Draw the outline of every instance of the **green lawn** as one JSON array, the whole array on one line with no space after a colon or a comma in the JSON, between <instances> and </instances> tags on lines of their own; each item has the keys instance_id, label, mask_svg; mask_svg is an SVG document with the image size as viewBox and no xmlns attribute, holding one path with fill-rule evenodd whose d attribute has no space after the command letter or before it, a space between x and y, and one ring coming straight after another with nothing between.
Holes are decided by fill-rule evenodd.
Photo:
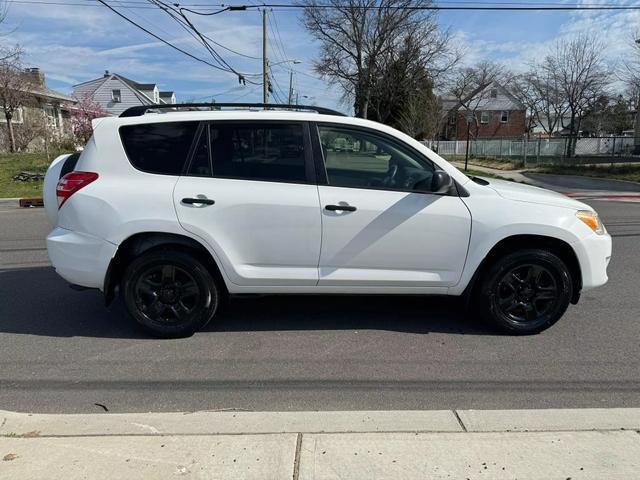
<instances>
[{"instance_id":1,"label":"green lawn","mask_svg":"<svg viewBox=\"0 0 640 480\"><path fill-rule=\"evenodd\" d=\"M38 197L42 196L42 181L28 181L26 182L13 180L13 176L23 171L44 173L50 163L44 153L19 153L15 154L3 153L0 156L0 198L27 197ZM58 154L50 153L49 157L52 161Z\"/></svg>"},{"instance_id":2,"label":"green lawn","mask_svg":"<svg viewBox=\"0 0 640 480\"><path fill-rule=\"evenodd\" d=\"M612 166L608 165L568 166L552 166L542 167L531 170L533 172L568 175L578 175L591 177L624 180L636 182L640 182L640 165L616 165Z\"/></svg>"}]
</instances>

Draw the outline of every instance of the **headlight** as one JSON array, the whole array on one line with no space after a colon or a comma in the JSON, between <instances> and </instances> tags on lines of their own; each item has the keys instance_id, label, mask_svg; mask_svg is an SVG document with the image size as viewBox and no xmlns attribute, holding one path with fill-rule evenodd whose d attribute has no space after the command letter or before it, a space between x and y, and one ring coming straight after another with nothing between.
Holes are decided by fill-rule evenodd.
<instances>
[{"instance_id":1,"label":"headlight","mask_svg":"<svg viewBox=\"0 0 640 480\"><path fill-rule=\"evenodd\" d=\"M587 210L580 210L576 212L576 217L593 230L596 234L601 235L605 233L605 229L603 224L598 215L595 211Z\"/></svg>"}]
</instances>

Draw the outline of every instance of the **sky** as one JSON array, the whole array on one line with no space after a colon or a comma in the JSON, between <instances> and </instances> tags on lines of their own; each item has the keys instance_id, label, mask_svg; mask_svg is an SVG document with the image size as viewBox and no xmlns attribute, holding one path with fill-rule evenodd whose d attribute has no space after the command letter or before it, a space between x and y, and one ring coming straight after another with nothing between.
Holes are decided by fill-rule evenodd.
<instances>
[{"instance_id":1,"label":"sky","mask_svg":"<svg viewBox=\"0 0 640 480\"><path fill-rule=\"evenodd\" d=\"M7 3L7 16L0 28L0 43L21 45L25 52L24 67L39 67L45 74L48 87L69 94L74 84L100 77L106 69L142 83L158 83L160 90L175 90L178 101L224 101L262 102L261 85L240 85L235 75L217 70L177 52L124 20L95 0L14 0ZM457 45L464 49L463 64L470 65L485 59L496 61L515 71L525 69L528 62L542 57L556 41L585 32L597 34L605 46L605 56L612 69L627 53L634 32L640 32L640 10L622 11L487 12L487 11L442 11L437 18L441 27L450 30ZM268 55L275 81L276 100L287 101L290 73L293 68L293 87L301 103L320 105L350 113L350 106L344 103L337 88L318 78L312 67L319 48L301 24L299 9L275 9L268 11ZM257 10L226 12L212 16L190 16L198 28L216 41L238 53L216 48L236 70L255 75L246 77L260 83L262 44L262 17ZM206 51L162 11L141 0L107 0L115 9L156 34L198 57L211 60ZM640 5L640 1L621 0L511 0L512 4L540 2L546 3ZM212 0L183 0L182 5L212 5ZM256 0L233 0L234 4L258 4ZM458 0L446 0L447 5L456 5Z\"/></svg>"}]
</instances>

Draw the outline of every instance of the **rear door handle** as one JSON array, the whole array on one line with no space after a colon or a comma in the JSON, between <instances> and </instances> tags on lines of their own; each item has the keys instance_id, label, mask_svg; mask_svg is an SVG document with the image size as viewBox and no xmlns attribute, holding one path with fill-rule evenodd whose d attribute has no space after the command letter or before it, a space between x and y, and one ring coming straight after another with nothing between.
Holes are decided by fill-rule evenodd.
<instances>
[{"instance_id":1,"label":"rear door handle","mask_svg":"<svg viewBox=\"0 0 640 480\"><path fill-rule=\"evenodd\" d=\"M211 205L215 204L215 201L211 199L205 198L183 198L181 203L192 205L196 204Z\"/></svg>"},{"instance_id":2,"label":"rear door handle","mask_svg":"<svg viewBox=\"0 0 640 480\"><path fill-rule=\"evenodd\" d=\"M354 206L348 205L327 205L326 204L325 209L329 211L347 211L352 212L357 210L358 209Z\"/></svg>"}]
</instances>

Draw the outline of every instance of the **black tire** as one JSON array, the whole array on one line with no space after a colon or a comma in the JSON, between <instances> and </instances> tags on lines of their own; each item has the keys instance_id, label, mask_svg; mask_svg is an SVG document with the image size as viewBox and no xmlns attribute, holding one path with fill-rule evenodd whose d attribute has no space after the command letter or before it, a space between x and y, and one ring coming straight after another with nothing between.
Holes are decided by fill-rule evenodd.
<instances>
[{"instance_id":1,"label":"black tire","mask_svg":"<svg viewBox=\"0 0 640 480\"><path fill-rule=\"evenodd\" d=\"M179 338L191 335L205 326L212 318L216 312L221 295L221 291L214 278L206 267L194 257L181 251L173 250L163 250L146 253L137 258L126 268L122 280L122 288L125 304L132 317L146 330L153 335L164 338Z\"/></svg>"},{"instance_id":2,"label":"black tire","mask_svg":"<svg viewBox=\"0 0 640 480\"><path fill-rule=\"evenodd\" d=\"M538 333L548 328L560 319L567 309L573 294L573 285L570 271L561 259L549 251L536 249L526 249L511 253L499 258L492 263L481 278L479 286L475 292L475 304L484 319L502 331L512 334L525 335Z\"/></svg>"}]
</instances>

